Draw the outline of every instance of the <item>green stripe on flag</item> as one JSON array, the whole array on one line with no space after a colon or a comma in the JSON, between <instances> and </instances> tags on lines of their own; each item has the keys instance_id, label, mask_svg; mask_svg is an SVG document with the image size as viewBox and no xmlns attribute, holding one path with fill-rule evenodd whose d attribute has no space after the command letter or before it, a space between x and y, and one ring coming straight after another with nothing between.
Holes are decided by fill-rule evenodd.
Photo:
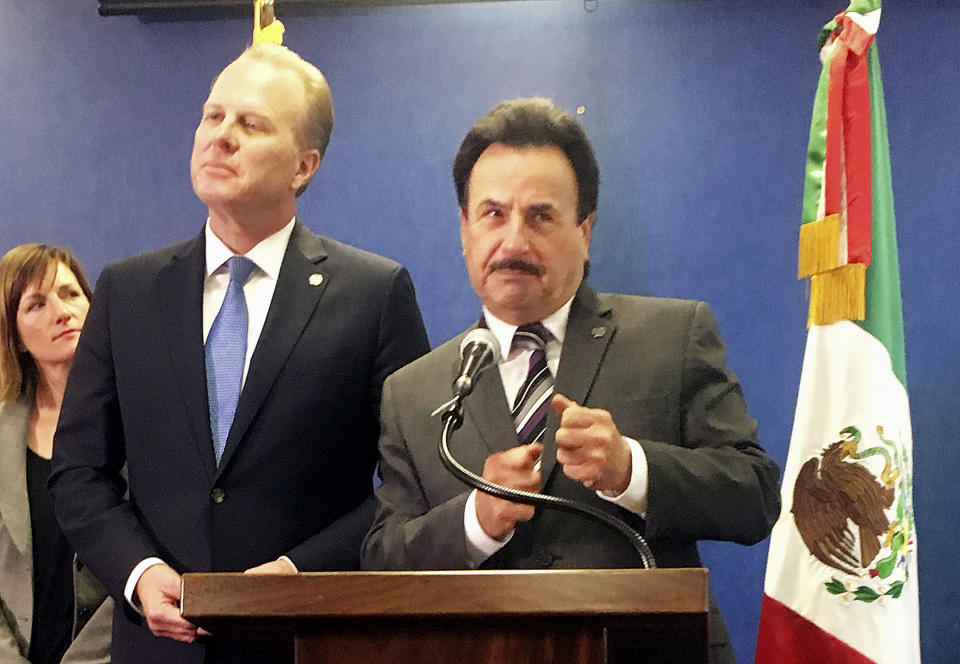
<instances>
[{"instance_id":1,"label":"green stripe on flag","mask_svg":"<svg viewBox=\"0 0 960 664\"><path fill-rule=\"evenodd\" d=\"M817 221L820 196L823 185L826 143L827 90L829 79L829 60L823 64L814 102L809 138L802 213L802 224Z\"/></svg>"},{"instance_id":2,"label":"green stripe on flag","mask_svg":"<svg viewBox=\"0 0 960 664\"><path fill-rule=\"evenodd\" d=\"M846 11L848 12L864 14L881 8L882 0L852 0Z\"/></svg>"},{"instance_id":3,"label":"green stripe on flag","mask_svg":"<svg viewBox=\"0 0 960 664\"><path fill-rule=\"evenodd\" d=\"M871 263L866 272L866 319L859 324L884 344L890 356L894 373L906 388L906 380L902 307L890 162L884 99L877 47L875 42L870 45L867 53L870 96L872 188L873 215L872 222L872 254Z\"/></svg>"}]
</instances>

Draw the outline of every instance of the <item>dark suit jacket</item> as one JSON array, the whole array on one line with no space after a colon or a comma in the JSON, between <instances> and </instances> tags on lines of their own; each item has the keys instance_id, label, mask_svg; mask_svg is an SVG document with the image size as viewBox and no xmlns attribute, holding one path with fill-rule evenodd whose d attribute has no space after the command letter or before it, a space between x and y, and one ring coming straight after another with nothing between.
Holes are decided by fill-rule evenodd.
<instances>
[{"instance_id":1,"label":"dark suit jacket","mask_svg":"<svg viewBox=\"0 0 960 664\"><path fill-rule=\"evenodd\" d=\"M622 434L639 440L649 465L649 490L646 520L606 501L564 475L555 460L556 417L551 411L545 436L542 471L544 492L580 500L616 514L644 533L660 567L700 566L697 539L717 539L752 544L767 536L779 512L778 469L756 442L756 423L747 413L737 378L724 366L725 351L712 315L704 303L595 293L583 284L573 302L562 349L555 389L584 405L609 410ZM383 428L380 443L383 484L377 491L378 513L363 546L363 566L372 569L454 569L470 567L463 528L463 513L469 490L443 468L437 452L442 423L428 414L448 398L458 368L459 336L396 373L385 384L382 410ZM606 568L638 566L637 556L623 538L601 526L565 513L540 510L531 522L519 524L511 541L482 566L496 568ZM518 444L498 372L491 368L480 375L474 393L466 399L464 424L452 437L451 449L462 464L479 474L488 455ZM712 631L717 661L732 660L719 612L714 614Z\"/></svg>"},{"instance_id":2,"label":"dark suit jacket","mask_svg":"<svg viewBox=\"0 0 960 664\"><path fill-rule=\"evenodd\" d=\"M24 396L14 401L0 402L0 661L4 664L26 664L33 628L34 597L33 578L33 537L26 474L26 453L30 418L34 410L33 397ZM110 661L112 600L108 599L103 588L83 565L75 557L73 578L74 614L74 639L62 658L62 664L103 664Z\"/></svg>"},{"instance_id":3,"label":"dark suit jacket","mask_svg":"<svg viewBox=\"0 0 960 664\"><path fill-rule=\"evenodd\" d=\"M114 631L114 663L203 662L204 645L187 646L152 636L121 596L132 567L149 556L158 556L178 571L238 571L288 554L301 571L356 568L359 545L370 519L382 383L388 374L427 351L428 343L409 276L397 263L313 234L298 222L289 241L265 324L252 359L222 460L216 466L208 416L201 317L205 256L203 236L111 265L102 272L72 368L58 429L51 482L60 521L75 548L118 602ZM124 500L120 468L126 461L129 475L129 500ZM230 648L214 639L210 644L226 653ZM251 651L244 651L244 661L257 661Z\"/></svg>"}]
</instances>

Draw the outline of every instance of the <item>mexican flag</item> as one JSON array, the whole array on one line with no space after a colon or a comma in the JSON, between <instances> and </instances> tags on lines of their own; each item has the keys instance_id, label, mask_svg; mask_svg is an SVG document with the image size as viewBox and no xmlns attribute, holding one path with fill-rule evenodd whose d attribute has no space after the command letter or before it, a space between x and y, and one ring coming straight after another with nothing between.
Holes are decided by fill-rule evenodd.
<instances>
[{"instance_id":1,"label":"mexican flag","mask_svg":"<svg viewBox=\"0 0 960 664\"><path fill-rule=\"evenodd\" d=\"M822 72L814 104L809 144L800 243L800 278L810 277L810 319L793 429L782 488L783 510L771 536L756 657L757 664L829 663L920 663L918 604L917 541L912 505L912 436L906 385L901 300L885 111L875 37L880 21L880 0L856 0L824 28L821 40Z\"/></svg>"}]
</instances>

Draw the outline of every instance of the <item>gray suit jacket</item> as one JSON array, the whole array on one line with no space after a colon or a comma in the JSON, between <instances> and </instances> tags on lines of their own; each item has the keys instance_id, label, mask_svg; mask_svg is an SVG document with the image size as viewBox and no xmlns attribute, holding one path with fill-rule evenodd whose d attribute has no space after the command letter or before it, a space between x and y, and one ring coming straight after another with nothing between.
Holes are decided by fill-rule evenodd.
<instances>
[{"instance_id":1,"label":"gray suit jacket","mask_svg":"<svg viewBox=\"0 0 960 664\"><path fill-rule=\"evenodd\" d=\"M725 350L712 315L705 303L596 293L582 284L571 308L555 389L586 406L608 409L621 432L641 442L649 465L648 509L644 519L604 500L565 476L556 462L554 435L559 422L551 411L545 436L542 472L544 492L580 500L616 514L644 533L661 567L700 566L696 540L711 539L753 544L767 536L779 513L778 468L756 442L756 423L748 414L737 379L725 366ZM384 386L380 448L383 483L377 492L378 513L363 546L363 565L371 569L461 569L470 567L463 527L463 513L469 490L442 467L437 450L442 423L428 414L449 398L459 362L458 351L461 335L393 375ZM534 519L518 526L511 541L482 565L489 568L606 568L638 566L636 555L623 538L605 528L569 514L539 510ZM453 435L451 449L462 464L479 474L488 455L518 444L497 370L482 372L473 394L466 400L464 425ZM715 611L712 622L715 661L733 661L721 617Z\"/></svg>"},{"instance_id":2,"label":"gray suit jacket","mask_svg":"<svg viewBox=\"0 0 960 664\"><path fill-rule=\"evenodd\" d=\"M32 538L26 480L26 444L30 417L34 406L31 398L23 397L18 400L0 403L0 611L0 662L7 664L27 664L26 655L29 651L33 617ZM74 574L74 640L62 659L62 663L87 664L109 662L113 602L106 599L106 592L75 557Z\"/></svg>"}]
</instances>

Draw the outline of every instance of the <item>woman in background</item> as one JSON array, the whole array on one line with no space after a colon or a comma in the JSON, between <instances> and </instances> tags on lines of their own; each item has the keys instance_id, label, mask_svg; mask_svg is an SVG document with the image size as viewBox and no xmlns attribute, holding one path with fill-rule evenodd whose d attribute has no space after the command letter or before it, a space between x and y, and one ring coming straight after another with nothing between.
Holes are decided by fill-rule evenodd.
<instances>
[{"instance_id":1,"label":"woman in background","mask_svg":"<svg viewBox=\"0 0 960 664\"><path fill-rule=\"evenodd\" d=\"M26 244L13 248L0 261L0 662L7 664L109 663L112 606L103 589L76 558L55 520L52 501L46 487L55 431L67 379L92 292L76 258L66 250L41 244Z\"/></svg>"}]
</instances>

